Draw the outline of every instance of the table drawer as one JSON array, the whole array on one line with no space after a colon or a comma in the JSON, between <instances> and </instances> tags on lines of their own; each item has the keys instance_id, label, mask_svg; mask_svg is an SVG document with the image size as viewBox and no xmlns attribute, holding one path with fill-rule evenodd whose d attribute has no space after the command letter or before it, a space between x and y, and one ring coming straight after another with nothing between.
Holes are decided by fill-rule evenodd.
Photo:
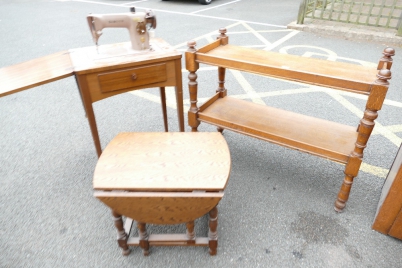
<instances>
[{"instance_id":1,"label":"table drawer","mask_svg":"<svg viewBox=\"0 0 402 268\"><path fill-rule=\"evenodd\" d=\"M102 92L107 92L120 90L138 86L156 83L166 81L167 77L166 64L166 63L139 67L112 72L104 73L98 75L98 79L101 91Z\"/></svg>"}]
</instances>

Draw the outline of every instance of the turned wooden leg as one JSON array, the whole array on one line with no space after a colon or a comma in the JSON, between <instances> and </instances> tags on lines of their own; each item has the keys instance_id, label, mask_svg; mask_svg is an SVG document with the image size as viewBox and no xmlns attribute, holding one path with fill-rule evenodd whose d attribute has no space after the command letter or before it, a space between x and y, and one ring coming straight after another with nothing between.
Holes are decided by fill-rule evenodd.
<instances>
[{"instance_id":1,"label":"turned wooden leg","mask_svg":"<svg viewBox=\"0 0 402 268\"><path fill-rule=\"evenodd\" d=\"M190 103L190 108L188 112L188 123L191 128L191 132L197 132L197 129L200 123L198 119L198 113L199 109L197 106L197 93L198 89L197 76L196 72L199 68L199 64L195 61L195 57L196 49L195 50L196 42L194 41L189 41L187 45L189 47L186 53L186 68L189 72L188 79L189 77L188 87L189 85Z\"/></svg>"},{"instance_id":2,"label":"turned wooden leg","mask_svg":"<svg viewBox=\"0 0 402 268\"><path fill-rule=\"evenodd\" d=\"M344 208L349 197L350 192L353 182L354 176L346 174L340 190L338 194L337 200L335 202L335 208L334 206L335 211L340 212L342 212Z\"/></svg>"},{"instance_id":3,"label":"turned wooden leg","mask_svg":"<svg viewBox=\"0 0 402 268\"><path fill-rule=\"evenodd\" d=\"M353 182L353 180L357 175L359 171L362 161L361 157L357 157L354 152L351 156L347 164L346 165L344 173L345 173L345 177L337 197L337 201L336 199L335 204L334 210L338 212L342 212L346 205L347 200L348 200L351 189Z\"/></svg>"},{"instance_id":4,"label":"turned wooden leg","mask_svg":"<svg viewBox=\"0 0 402 268\"><path fill-rule=\"evenodd\" d=\"M390 68L393 60L390 58L394 53L393 49L384 50L384 58L381 59L378 67L380 69L377 75L377 79L371 89L371 92L367 103L366 108L357 130L358 134L354 149L351 153L345 168L345 177L337 198L335 202L335 210L340 213L346 205L353 182L354 177L356 177L360 168L363 156L363 152L366 146L375 124L375 120L378 115L377 111L381 108L386 92L386 88L383 87L389 85L388 81L391 77L391 73L390 70L382 68Z\"/></svg>"},{"instance_id":5,"label":"turned wooden leg","mask_svg":"<svg viewBox=\"0 0 402 268\"><path fill-rule=\"evenodd\" d=\"M112 215L113 213L115 227L117 228L118 235L117 239L119 247L123 248L122 249L122 254L125 256L129 255L130 251L129 246L128 248L127 242L128 236L124 229L123 225L122 216L114 211L112 211Z\"/></svg>"},{"instance_id":6,"label":"turned wooden leg","mask_svg":"<svg viewBox=\"0 0 402 268\"><path fill-rule=\"evenodd\" d=\"M218 236L217 232L218 220L218 211L217 207L214 207L209 213L209 230L208 234L209 244L209 254L211 255L215 255L217 254Z\"/></svg>"},{"instance_id":7,"label":"turned wooden leg","mask_svg":"<svg viewBox=\"0 0 402 268\"><path fill-rule=\"evenodd\" d=\"M389 84L387 80L391 78L391 72L386 69L380 69L377 75L377 79L374 84L367 103L366 108L357 130L358 134L354 149L351 153L345 168L345 177L337 198L335 202L335 210L340 213L346 205L352 185L354 177L356 177L360 168L363 156L363 152L366 146L375 124L375 119L379 116L377 112L381 107L379 99L385 98L385 93L383 87L376 86L378 85L386 86Z\"/></svg>"},{"instance_id":8,"label":"turned wooden leg","mask_svg":"<svg viewBox=\"0 0 402 268\"><path fill-rule=\"evenodd\" d=\"M200 123L198 120L198 112L199 108L197 106L197 85L196 78L197 80L197 75L195 72L191 72L188 76L190 81L189 81L190 101L190 108L188 112L188 119L190 127L192 132L197 132L198 130L197 129Z\"/></svg>"},{"instance_id":9,"label":"turned wooden leg","mask_svg":"<svg viewBox=\"0 0 402 268\"><path fill-rule=\"evenodd\" d=\"M165 133L166 132L168 132L168 124L167 117L166 100L165 87L160 87L160 94L162 109L164 124Z\"/></svg>"},{"instance_id":10,"label":"turned wooden leg","mask_svg":"<svg viewBox=\"0 0 402 268\"><path fill-rule=\"evenodd\" d=\"M219 97L222 98L226 96L227 95L227 91L224 85L225 81L226 68L220 67L218 67L218 76L219 78L218 87L216 91L218 94L219 92ZM222 133L224 129L220 127L217 127L217 131L221 133Z\"/></svg>"},{"instance_id":11,"label":"turned wooden leg","mask_svg":"<svg viewBox=\"0 0 402 268\"><path fill-rule=\"evenodd\" d=\"M186 230L186 234L188 241L187 239L187 244L195 244L195 239L196 237L194 229L194 221L190 221L192 222L187 222L186 225L187 229Z\"/></svg>"},{"instance_id":12,"label":"turned wooden leg","mask_svg":"<svg viewBox=\"0 0 402 268\"><path fill-rule=\"evenodd\" d=\"M147 224L138 222L137 225L139 233L139 244L143 251L143 255L146 256L150 255L149 254L149 242L148 240L149 236L146 229L146 225Z\"/></svg>"},{"instance_id":13,"label":"turned wooden leg","mask_svg":"<svg viewBox=\"0 0 402 268\"><path fill-rule=\"evenodd\" d=\"M219 92L219 97L222 98L226 96L227 95L227 91L224 85L225 81L226 68L220 67L218 67L218 76L219 80L218 83L218 87L216 91L218 94Z\"/></svg>"}]
</instances>

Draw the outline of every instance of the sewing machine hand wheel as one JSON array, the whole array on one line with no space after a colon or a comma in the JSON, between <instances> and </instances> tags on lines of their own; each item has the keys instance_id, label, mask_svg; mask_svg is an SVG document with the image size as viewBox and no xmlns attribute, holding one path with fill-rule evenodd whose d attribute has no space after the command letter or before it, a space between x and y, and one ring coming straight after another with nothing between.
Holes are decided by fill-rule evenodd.
<instances>
[{"instance_id":1,"label":"sewing machine hand wheel","mask_svg":"<svg viewBox=\"0 0 402 268\"><path fill-rule=\"evenodd\" d=\"M146 10L145 21L146 19L146 24L150 26L149 30L150 28L155 29L157 25L156 16L153 12L152 10L148 10L147 12Z\"/></svg>"}]
</instances>

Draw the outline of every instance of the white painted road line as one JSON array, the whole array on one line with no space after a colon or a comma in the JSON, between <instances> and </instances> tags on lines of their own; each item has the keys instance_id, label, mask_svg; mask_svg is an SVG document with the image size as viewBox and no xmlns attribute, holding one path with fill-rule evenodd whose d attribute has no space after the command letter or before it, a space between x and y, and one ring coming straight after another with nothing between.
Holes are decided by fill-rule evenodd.
<instances>
[{"instance_id":1,"label":"white painted road line","mask_svg":"<svg viewBox=\"0 0 402 268\"><path fill-rule=\"evenodd\" d=\"M209 10L214 9L219 7L224 6L235 3L240 1L242 0L234 0L236 1L229 2L224 4L213 6L209 8L202 9L197 11L192 12L189 14L193 14Z\"/></svg>"}]
</instances>

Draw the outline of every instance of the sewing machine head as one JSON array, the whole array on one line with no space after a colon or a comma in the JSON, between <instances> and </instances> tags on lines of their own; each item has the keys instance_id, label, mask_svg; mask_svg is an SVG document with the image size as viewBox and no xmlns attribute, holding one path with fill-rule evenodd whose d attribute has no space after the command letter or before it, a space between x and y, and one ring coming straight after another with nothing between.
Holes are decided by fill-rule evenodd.
<instances>
[{"instance_id":1,"label":"sewing machine head","mask_svg":"<svg viewBox=\"0 0 402 268\"><path fill-rule=\"evenodd\" d=\"M150 9L146 12L135 12L135 9L132 7L128 13L99 14L88 14L87 19L95 44L98 45L99 38L102 34L102 29L107 28L127 28L129 32L132 46L132 49L137 50L144 50L150 48L149 43L149 30L156 27L156 17Z\"/></svg>"}]
</instances>

